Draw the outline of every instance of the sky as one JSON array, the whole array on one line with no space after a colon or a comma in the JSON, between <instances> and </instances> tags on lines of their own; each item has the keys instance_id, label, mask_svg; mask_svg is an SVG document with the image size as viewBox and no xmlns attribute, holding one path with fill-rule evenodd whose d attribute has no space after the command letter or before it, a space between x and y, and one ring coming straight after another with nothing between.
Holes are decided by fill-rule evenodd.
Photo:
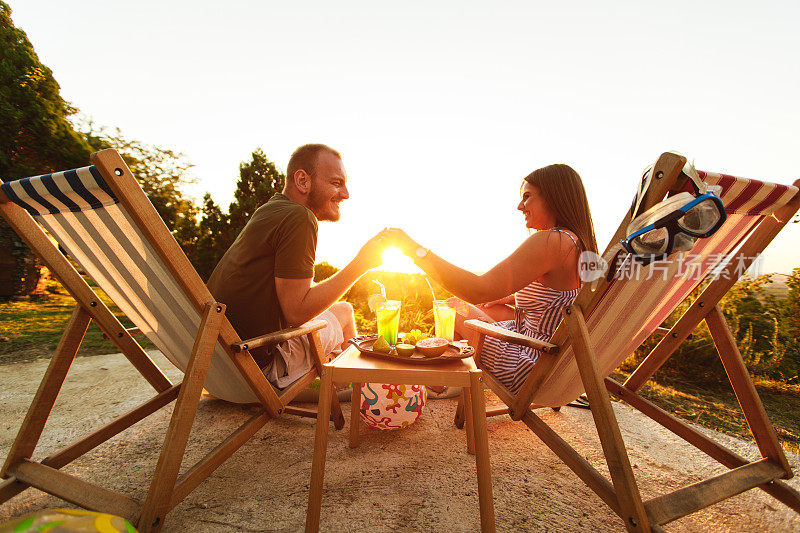
<instances>
[{"instance_id":1,"label":"sky","mask_svg":"<svg viewBox=\"0 0 800 533\"><path fill-rule=\"evenodd\" d=\"M797 162L800 116L800 1L553 2L527 1L429 1L387 2L140 0L136 2L81 0L8 0L15 24L26 32L42 62L52 69L63 97L100 125L119 127L126 136L184 153L198 181L187 191L198 201L206 191L223 207L231 201L240 165L259 146L283 171L294 148L309 142L323 142L342 152L351 198L343 203L340 222L320 224L317 260L343 267L369 237L388 225L402 227L417 241L456 265L485 272L516 248L528 234L517 206L522 178L535 169L555 162L572 165L584 179L600 248L610 240L632 200L641 171L664 151L678 150L700 169L789 184L800 177ZM760 270L787 273L800 265L800 224L789 224L766 250Z\"/></svg>"}]
</instances>

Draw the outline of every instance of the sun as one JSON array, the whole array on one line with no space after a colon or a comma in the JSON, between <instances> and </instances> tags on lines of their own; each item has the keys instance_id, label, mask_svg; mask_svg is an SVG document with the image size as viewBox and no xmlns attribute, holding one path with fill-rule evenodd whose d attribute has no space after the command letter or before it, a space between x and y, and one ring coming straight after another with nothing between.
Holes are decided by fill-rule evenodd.
<instances>
[{"instance_id":1,"label":"sun","mask_svg":"<svg viewBox=\"0 0 800 533\"><path fill-rule=\"evenodd\" d=\"M409 257L405 255L396 247L389 247L383 251L383 262L379 269L388 272L413 273L418 273L422 272Z\"/></svg>"}]
</instances>

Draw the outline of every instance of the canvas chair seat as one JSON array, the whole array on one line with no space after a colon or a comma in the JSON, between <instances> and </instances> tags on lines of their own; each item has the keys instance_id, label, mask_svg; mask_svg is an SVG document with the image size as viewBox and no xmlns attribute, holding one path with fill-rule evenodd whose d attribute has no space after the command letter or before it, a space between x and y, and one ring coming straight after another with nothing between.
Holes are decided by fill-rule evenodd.
<instances>
[{"instance_id":1,"label":"canvas chair seat","mask_svg":"<svg viewBox=\"0 0 800 533\"><path fill-rule=\"evenodd\" d=\"M800 513L800 494L781 481L793 475L719 307L719 301L800 207L799 181L790 186L703 172L699 176L710 185L719 185L728 218L714 235L697 241L691 251L642 266L618 246L632 217L628 212L602 256L612 269L607 278L585 284L548 343L475 320L464 322L478 333L477 356L480 365L480 350L487 335L541 350L541 355L518 391L512 392L487 371L486 382L508 408L487 410L487 416L508 413L513 420L521 420L549 447L622 519L628 531L660 530L660 525L757 486ZM750 462L635 394L702 320L706 322L763 459ZM647 501L642 501L608 395L609 391L731 469L724 474ZM560 408L586 392L611 476L611 483L532 411L538 407ZM646 192L642 212L661 201L666 195L688 190L688 178L683 172L686 158L667 152L655 164L651 175L656 176ZM607 377L654 332L665 336L623 385ZM710 278L710 282L670 330L660 326L703 281ZM456 424L463 424L463 397L456 415Z\"/></svg>"},{"instance_id":2,"label":"canvas chair seat","mask_svg":"<svg viewBox=\"0 0 800 533\"><path fill-rule=\"evenodd\" d=\"M190 352L199 328L201 317L180 285L111 190L96 167L87 167L8 182L4 188L9 199L25 208L34 218L105 292L116 305L169 360L182 371L186 371ZM215 397L237 403L253 403L258 401L218 341L204 387Z\"/></svg>"},{"instance_id":3,"label":"canvas chair seat","mask_svg":"<svg viewBox=\"0 0 800 533\"><path fill-rule=\"evenodd\" d=\"M167 513L270 419L289 413L316 418L316 411L286 405L321 372L324 356L318 332L326 323L318 320L253 339L241 340L224 314L225 306L217 303L116 151L107 149L92 155L92 166L3 183L0 187L0 212L25 242L35 251L78 303L0 474L8 480L0 485L0 503L32 485L90 509L115 514L129 519L141 531L159 530ZM94 320L157 392L155 398L39 463L30 460L62 384L90 321ZM61 473L58 469L175 399L176 405L146 501L139 502ZM258 405L257 413L179 478L181 462L203 388L216 398L236 403ZM299 336L308 337L315 368L281 391L273 389L248 350L277 343ZM142 332L185 376L181 384L173 385L131 336ZM73 266L74 261L136 326L127 330ZM340 429L345 424L337 398L332 398L334 425Z\"/></svg>"}]
</instances>

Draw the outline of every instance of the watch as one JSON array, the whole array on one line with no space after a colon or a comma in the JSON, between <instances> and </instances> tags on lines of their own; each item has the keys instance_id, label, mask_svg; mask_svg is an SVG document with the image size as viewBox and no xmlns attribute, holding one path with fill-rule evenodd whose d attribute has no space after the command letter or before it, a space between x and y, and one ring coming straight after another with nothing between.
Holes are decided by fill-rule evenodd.
<instances>
[{"instance_id":1,"label":"watch","mask_svg":"<svg viewBox=\"0 0 800 533\"><path fill-rule=\"evenodd\" d=\"M422 259L426 257L430 251L430 250L424 247L420 246L416 249L415 254L417 259Z\"/></svg>"}]
</instances>

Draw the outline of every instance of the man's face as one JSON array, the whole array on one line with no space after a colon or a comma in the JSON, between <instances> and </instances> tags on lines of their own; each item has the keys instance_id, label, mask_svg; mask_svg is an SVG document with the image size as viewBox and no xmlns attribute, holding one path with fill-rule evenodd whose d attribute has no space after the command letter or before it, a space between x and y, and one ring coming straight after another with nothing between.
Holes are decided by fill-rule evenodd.
<instances>
[{"instance_id":1,"label":"man's face","mask_svg":"<svg viewBox=\"0 0 800 533\"><path fill-rule=\"evenodd\" d=\"M319 221L337 221L340 217L339 203L350 197L346 184L347 176L341 159L329 152L323 151L317 155L316 168L312 174L308 208L314 213Z\"/></svg>"}]
</instances>

